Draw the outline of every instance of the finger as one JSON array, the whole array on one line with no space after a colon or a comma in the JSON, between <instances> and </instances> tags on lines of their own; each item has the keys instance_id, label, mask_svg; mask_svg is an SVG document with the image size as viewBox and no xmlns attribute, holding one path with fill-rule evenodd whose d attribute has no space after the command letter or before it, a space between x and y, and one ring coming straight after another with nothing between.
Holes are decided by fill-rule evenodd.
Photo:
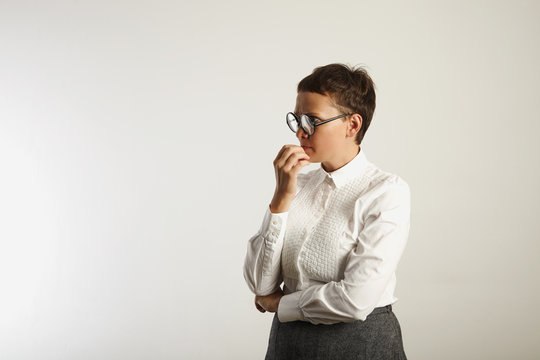
<instances>
[{"instance_id":1,"label":"finger","mask_svg":"<svg viewBox=\"0 0 540 360\"><path fill-rule=\"evenodd\" d=\"M310 163L309 161L310 157L305 152L301 153L302 152L297 152L293 154L287 159L287 161L285 165L284 165L282 169L287 172L290 172L292 168L296 167L301 161L304 161L301 166L305 166L305 165ZM307 163L304 162L307 161Z\"/></svg>"},{"instance_id":2,"label":"finger","mask_svg":"<svg viewBox=\"0 0 540 360\"><path fill-rule=\"evenodd\" d=\"M289 171L296 163L300 158L307 158L308 156L305 152L301 147L300 147L287 152L285 152L282 157L278 162L279 167L283 170Z\"/></svg>"},{"instance_id":3,"label":"finger","mask_svg":"<svg viewBox=\"0 0 540 360\"><path fill-rule=\"evenodd\" d=\"M283 146L278 153L275 159L274 158L274 163L278 163L277 162L281 157L285 151L292 146L294 146L295 145L287 144Z\"/></svg>"},{"instance_id":4,"label":"finger","mask_svg":"<svg viewBox=\"0 0 540 360\"><path fill-rule=\"evenodd\" d=\"M311 161L309 160L300 160L293 168L293 170L298 170L307 165L311 164Z\"/></svg>"},{"instance_id":5,"label":"finger","mask_svg":"<svg viewBox=\"0 0 540 360\"><path fill-rule=\"evenodd\" d=\"M290 157L296 153L305 154L305 153L304 149L300 146L294 145L289 145L284 151L279 158L277 158L273 165L277 165L279 168L283 168L287 162Z\"/></svg>"},{"instance_id":6,"label":"finger","mask_svg":"<svg viewBox=\"0 0 540 360\"><path fill-rule=\"evenodd\" d=\"M303 167L307 166L307 165L311 164L311 161L307 160L301 160L293 166L289 172L289 176L294 177L298 177L298 175Z\"/></svg>"},{"instance_id":7,"label":"finger","mask_svg":"<svg viewBox=\"0 0 540 360\"><path fill-rule=\"evenodd\" d=\"M282 147L278 153L275 159L275 160L279 159L279 158L288 146L289 145L286 145L282 146Z\"/></svg>"},{"instance_id":8,"label":"finger","mask_svg":"<svg viewBox=\"0 0 540 360\"><path fill-rule=\"evenodd\" d=\"M258 310L263 313L267 311L260 305L258 301L259 297L257 296L255 300L255 305L257 309Z\"/></svg>"}]
</instances>

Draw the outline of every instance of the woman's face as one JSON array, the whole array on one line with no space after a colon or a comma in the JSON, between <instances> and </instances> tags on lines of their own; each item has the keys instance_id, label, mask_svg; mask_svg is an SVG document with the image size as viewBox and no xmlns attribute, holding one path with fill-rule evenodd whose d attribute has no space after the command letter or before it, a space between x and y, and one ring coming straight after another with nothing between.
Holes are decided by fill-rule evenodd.
<instances>
[{"instance_id":1,"label":"woman's face","mask_svg":"<svg viewBox=\"0 0 540 360\"><path fill-rule=\"evenodd\" d=\"M340 157L345 145L347 124L346 117L341 119L337 119L316 127L314 134L310 136L304 132L301 126L297 131L296 135L300 142L300 145L304 147L304 151L310 156L310 162L314 163L321 162L332 162ZM299 115L304 114L316 117L320 122L342 114L330 103L330 97L316 93L310 92L299 92L296 101L295 114Z\"/></svg>"}]
</instances>

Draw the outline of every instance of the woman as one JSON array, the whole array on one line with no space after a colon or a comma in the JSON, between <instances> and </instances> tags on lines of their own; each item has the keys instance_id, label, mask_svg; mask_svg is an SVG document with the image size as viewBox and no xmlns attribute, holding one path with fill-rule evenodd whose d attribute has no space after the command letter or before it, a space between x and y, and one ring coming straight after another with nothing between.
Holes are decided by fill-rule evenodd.
<instances>
[{"instance_id":1,"label":"woman","mask_svg":"<svg viewBox=\"0 0 540 360\"><path fill-rule=\"evenodd\" d=\"M275 312L265 359L406 359L399 322L392 310L392 304L399 300L394 295L396 280L395 272L407 241L410 224L410 192L408 184L399 176L382 170L369 161L360 145L369 126L375 109L375 86L365 69L348 67L341 64L331 64L316 69L299 83L295 112L287 114L287 123L299 140L300 145L284 145L274 160L276 188L259 230L249 241L244 266L244 276L249 287L255 295L255 306L261 312ZM300 170L310 163L321 163L319 168L300 175Z\"/></svg>"}]
</instances>

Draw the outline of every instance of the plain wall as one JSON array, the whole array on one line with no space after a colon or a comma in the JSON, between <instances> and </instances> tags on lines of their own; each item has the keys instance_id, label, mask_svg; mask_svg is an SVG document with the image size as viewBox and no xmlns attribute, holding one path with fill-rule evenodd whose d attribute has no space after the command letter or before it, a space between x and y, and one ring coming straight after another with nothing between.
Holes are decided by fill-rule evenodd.
<instances>
[{"instance_id":1,"label":"plain wall","mask_svg":"<svg viewBox=\"0 0 540 360\"><path fill-rule=\"evenodd\" d=\"M283 144L299 144L285 122L285 113L294 109L297 82L318 66L334 62L365 66L377 88L377 109L362 146L368 159L384 170L398 174L411 185L412 221L408 245L398 267L395 312L401 324L405 349L409 359L537 359L540 354L540 304L540 222L538 218L540 171L539 115L540 1L333 1L14 1L0 0L0 359L263 359L273 314L257 312L241 271L248 239L257 231L275 188L273 160Z\"/></svg>"}]
</instances>

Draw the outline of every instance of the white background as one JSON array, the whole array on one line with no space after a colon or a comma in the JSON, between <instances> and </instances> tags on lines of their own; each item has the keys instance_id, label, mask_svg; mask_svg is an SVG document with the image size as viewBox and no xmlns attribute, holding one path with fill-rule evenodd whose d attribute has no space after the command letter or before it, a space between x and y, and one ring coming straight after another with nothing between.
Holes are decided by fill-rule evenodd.
<instances>
[{"instance_id":1,"label":"white background","mask_svg":"<svg viewBox=\"0 0 540 360\"><path fill-rule=\"evenodd\" d=\"M364 66L374 79L378 95L375 116L362 145L368 159L386 171L399 174L412 188L412 221L409 242L398 269L395 312L401 324L406 354L411 359L537 359L540 353L540 281L539 161L540 1L416 1L410 2L328 1L14 1L0 0L0 359L263 359L273 314L257 312L241 271L248 240L258 229L276 186L272 162L283 144L299 144L285 124L285 113L294 109L297 83L317 66L335 62Z\"/></svg>"}]
</instances>

